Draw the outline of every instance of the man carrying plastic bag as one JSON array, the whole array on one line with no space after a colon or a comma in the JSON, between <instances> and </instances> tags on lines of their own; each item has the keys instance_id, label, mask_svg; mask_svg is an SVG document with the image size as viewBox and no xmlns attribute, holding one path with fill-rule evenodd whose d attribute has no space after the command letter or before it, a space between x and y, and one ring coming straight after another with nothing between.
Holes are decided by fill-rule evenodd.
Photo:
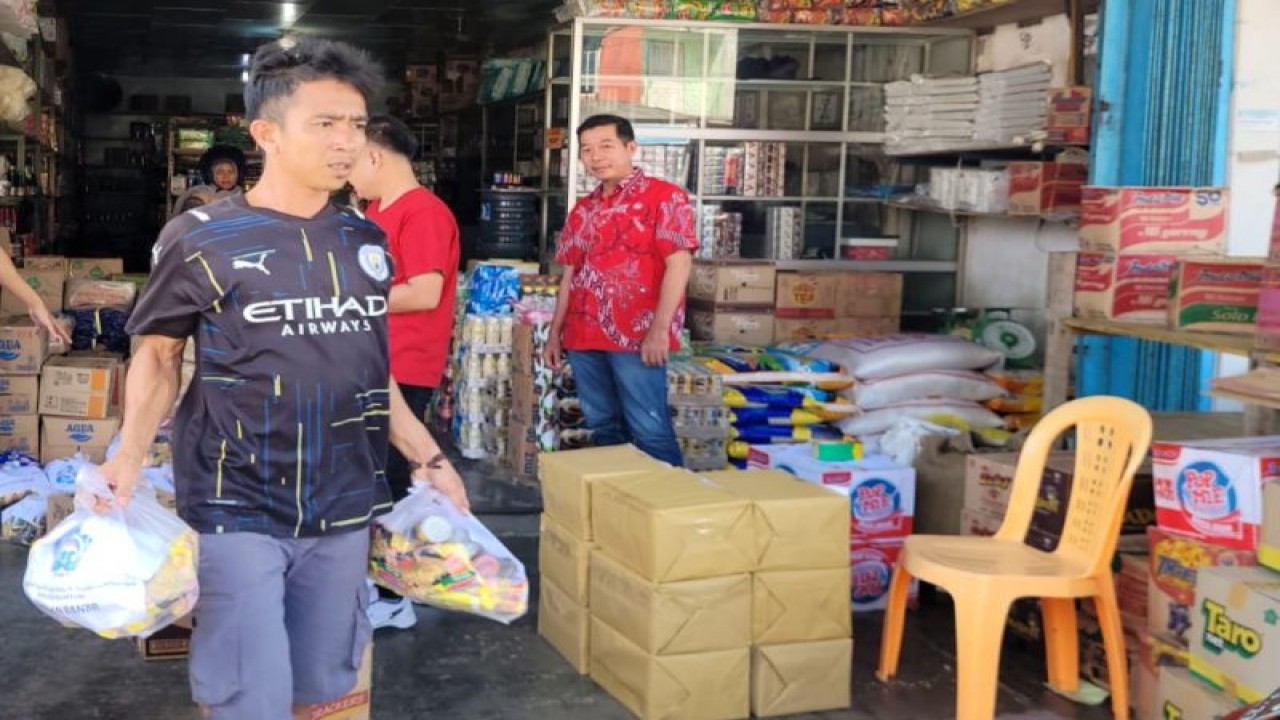
<instances>
[{"instance_id":1,"label":"man carrying plastic bag","mask_svg":"<svg viewBox=\"0 0 1280 720\"><path fill-rule=\"evenodd\" d=\"M82 626L110 639L128 636L145 637L190 613L199 596L196 569L198 537L190 527L158 504L151 488L143 485L128 507L117 507L107 481L92 465L85 465L77 479L76 510L31 547L23 586L30 600L42 611L65 624Z\"/></svg>"}]
</instances>

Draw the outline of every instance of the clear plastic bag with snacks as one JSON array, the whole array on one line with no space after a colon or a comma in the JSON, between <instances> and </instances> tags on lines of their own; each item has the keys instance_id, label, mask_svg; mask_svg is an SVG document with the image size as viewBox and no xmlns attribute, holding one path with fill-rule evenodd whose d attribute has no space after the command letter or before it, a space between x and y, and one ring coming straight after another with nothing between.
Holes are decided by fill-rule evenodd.
<instances>
[{"instance_id":1,"label":"clear plastic bag with snacks","mask_svg":"<svg viewBox=\"0 0 1280 720\"><path fill-rule=\"evenodd\" d=\"M529 580L523 565L475 516L464 515L443 495L428 486L415 484L414 491L375 523L370 562L370 576L376 583L412 600L444 609L474 614L509 624L527 613Z\"/></svg>"},{"instance_id":2,"label":"clear plastic bag with snacks","mask_svg":"<svg viewBox=\"0 0 1280 720\"><path fill-rule=\"evenodd\" d=\"M199 594L197 578L198 534L157 502L152 488L140 484L131 503L122 508L115 505L113 493L95 465L84 465L76 481L75 511L31 547L23 587L29 599L42 611L69 626L84 627L106 638L145 637L185 616L194 608ZM105 513L94 509L99 500L108 504Z\"/></svg>"}]
</instances>

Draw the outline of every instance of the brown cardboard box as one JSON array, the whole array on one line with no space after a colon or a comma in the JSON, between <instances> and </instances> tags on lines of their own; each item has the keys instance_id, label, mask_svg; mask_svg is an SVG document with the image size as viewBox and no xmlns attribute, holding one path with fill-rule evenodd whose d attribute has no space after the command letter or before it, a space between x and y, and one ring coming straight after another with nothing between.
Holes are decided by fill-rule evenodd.
<instances>
[{"instance_id":1,"label":"brown cardboard box","mask_svg":"<svg viewBox=\"0 0 1280 720\"><path fill-rule=\"evenodd\" d=\"M51 312L62 312L65 275L59 270L40 270L22 269L18 271L20 276L37 294ZM16 293L4 289L0 294L0 314L23 314L28 312L28 307Z\"/></svg>"},{"instance_id":2,"label":"brown cardboard box","mask_svg":"<svg viewBox=\"0 0 1280 720\"><path fill-rule=\"evenodd\" d=\"M0 376L0 415L33 415L37 413L39 397L38 388L38 376Z\"/></svg>"},{"instance_id":3,"label":"brown cardboard box","mask_svg":"<svg viewBox=\"0 0 1280 720\"><path fill-rule=\"evenodd\" d=\"M1258 554L1259 563L1273 570L1280 571L1280 482L1271 482L1263 487L1263 522L1261 530Z\"/></svg>"},{"instance_id":4,"label":"brown cardboard box","mask_svg":"<svg viewBox=\"0 0 1280 720\"><path fill-rule=\"evenodd\" d=\"M1086 86L1057 87L1049 89L1049 113L1046 123L1049 145L1087 145L1090 140L1090 126L1092 111L1092 89Z\"/></svg>"},{"instance_id":5,"label":"brown cardboard box","mask_svg":"<svg viewBox=\"0 0 1280 720\"><path fill-rule=\"evenodd\" d=\"M592 546L590 542L573 536L568 530L544 513L541 517L539 544L539 569L543 578L553 583L577 605L588 606L589 588L588 581Z\"/></svg>"},{"instance_id":6,"label":"brown cardboard box","mask_svg":"<svg viewBox=\"0 0 1280 720\"><path fill-rule=\"evenodd\" d=\"M47 270L58 271L65 278L68 271L68 260L65 256L51 255L36 255L32 256L26 256L23 260L23 269L28 270Z\"/></svg>"},{"instance_id":7,"label":"brown cardboard box","mask_svg":"<svg viewBox=\"0 0 1280 720\"><path fill-rule=\"evenodd\" d=\"M579 674L587 674L590 665L589 656L590 615L585 605L576 604L562 591L544 577L541 581L537 623L539 635L561 654Z\"/></svg>"},{"instance_id":8,"label":"brown cardboard box","mask_svg":"<svg viewBox=\"0 0 1280 720\"><path fill-rule=\"evenodd\" d=\"M508 428L508 441L506 447L506 461L516 478L529 481L536 481L538 468L538 459L539 453L534 428L526 423L512 419Z\"/></svg>"},{"instance_id":9,"label":"brown cardboard box","mask_svg":"<svg viewBox=\"0 0 1280 720\"><path fill-rule=\"evenodd\" d=\"M68 263L67 278L72 279L81 278L103 280L124 272L124 264L122 258L69 258Z\"/></svg>"},{"instance_id":10,"label":"brown cardboard box","mask_svg":"<svg viewBox=\"0 0 1280 720\"><path fill-rule=\"evenodd\" d=\"M777 319L774 324L774 342L780 342L818 339L833 335L836 331L839 321L832 319Z\"/></svg>"},{"instance_id":11,"label":"brown cardboard box","mask_svg":"<svg viewBox=\"0 0 1280 720\"><path fill-rule=\"evenodd\" d=\"M1280 665L1280 576L1262 567L1213 567L1200 570L1197 575L1195 604L1191 610L1190 651L1190 672L1245 703L1259 702L1277 689L1277 670Z\"/></svg>"},{"instance_id":12,"label":"brown cardboard box","mask_svg":"<svg viewBox=\"0 0 1280 720\"><path fill-rule=\"evenodd\" d=\"M1182 668L1164 667L1159 671L1158 694L1156 702L1159 717L1169 720L1195 720L1216 718L1238 709L1240 705L1227 695L1217 690Z\"/></svg>"},{"instance_id":13,"label":"brown cardboard box","mask_svg":"<svg viewBox=\"0 0 1280 720\"><path fill-rule=\"evenodd\" d=\"M754 519L750 503L701 482L692 474L684 470L672 469L658 474L599 481L593 488L593 536L598 546L627 568L653 582L663 582L738 574L755 570Z\"/></svg>"},{"instance_id":14,"label":"brown cardboard box","mask_svg":"<svg viewBox=\"0 0 1280 720\"><path fill-rule=\"evenodd\" d=\"M840 273L836 295L836 318L862 318L899 317L901 312L903 285L903 276L899 273L887 273L853 271Z\"/></svg>"},{"instance_id":15,"label":"brown cardboard box","mask_svg":"<svg viewBox=\"0 0 1280 720\"><path fill-rule=\"evenodd\" d=\"M91 462L100 463L104 461L107 448L119 428L120 417L94 419L41 415L40 420L40 460L45 463L58 459L69 458L81 451Z\"/></svg>"},{"instance_id":16,"label":"brown cardboard box","mask_svg":"<svg viewBox=\"0 0 1280 720\"><path fill-rule=\"evenodd\" d=\"M1256 332L1256 318L1259 307L1259 298L1264 272L1264 258L1184 258L1179 260L1171 283L1169 309L1169 322L1172 329L1253 336Z\"/></svg>"},{"instance_id":17,"label":"brown cardboard box","mask_svg":"<svg viewBox=\"0 0 1280 720\"><path fill-rule=\"evenodd\" d=\"M759 718L848 708L851 704L851 682L853 642L850 638L817 642L759 646L752 648L752 668L751 697L752 713Z\"/></svg>"},{"instance_id":18,"label":"brown cardboard box","mask_svg":"<svg viewBox=\"0 0 1280 720\"><path fill-rule=\"evenodd\" d=\"M1168 320L1169 297L1177 260L1175 255L1120 255L1096 252L1082 252L1078 254L1074 290L1074 312L1079 317L1166 326Z\"/></svg>"},{"instance_id":19,"label":"brown cardboard box","mask_svg":"<svg viewBox=\"0 0 1280 720\"><path fill-rule=\"evenodd\" d=\"M1009 185L1008 214L1037 216L1055 213L1075 213L1080 211L1082 190L1088 174L1087 157L1085 162L1013 162L1008 165Z\"/></svg>"},{"instance_id":20,"label":"brown cardboard box","mask_svg":"<svg viewBox=\"0 0 1280 720\"><path fill-rule=\"evenodd\" d=\"M804 273L782 272L777 274L777 288L775 306L775 315L780 319L834 319L836 315L836 298L841 275L836 273Z\"/></svg>"},{"instance_id":21,"label":"brown cardboard box","mask_svg":"<svg viewBox=\"0 0 1280 720\"><path fill-rule=\"evenodd\" d=\"M339 699L311 707L308 720L369 720L371 711L372 662L372 643L370 643L364 653L355 688Z\"/></svg>"},{"instance_id":22,"label":"brown cardboard box","mask_svg":"<svg viewBox=\"0 0 1280 720\"><path fill-rule=\"evenodd\" d=\"M1125 254L1224 255L1227 234L1229 194L1226 187L1120 187L1086 186L1083 190L1081 203L1082 209L1079 232L1082 248L1090 252Z\"/></svg>"},{"instance_id":23,"label":"brown cardboard box","mask_svg":"<svg viewBox=\"0 0 1280 720\"><path fill-rule=\"evenodd\" d=\"M697 341L731 345L767 345L774 341L776 321L770 311L732 311L705 309L698 306L691 306L689 314L689 323L691 338Z\"/></svg>"},{"instance_id":24,"label":"brown cardboard box","mask_svg":"<svg viewBox=\"0 0 1280 720\"><path fill-rule=\"evenodd\" d=\"M850 607L849 568L838 569L762 572L753 575L753 642L760 645L793 643L848 638L852 633Z\"/></svg>"},{"instance_id":25,"label":"brown cardboard box","mask_svg":"<svg viewBox=\"0 0 1280 720\"><path fill-rule=\"evenodd\" d=\"M690 720L732 720L749 717L750 653L748 648L687 655L659 656L649 655L599 619L591 620L591 677L622 704L643 720L686 718Z\"/></svg>"},{"instance_id":26,"label":"brown cardboard box","mask_svg":"<svg viewBox=\"0 0 1280 720\"><path fill-rule=\"evenodd\" d=\"M775 470L705 472L702 477L735 496L748 500L752 503L755 523L756 565L758 571L846 568L848 564L849 524L849 507L846 499L823 488L800 481L788 473Z\"/></svg>"},{"instance_id":27,"label":"brown cardboard box","mask_svg":"<svg viewBox=\"0 0 1280 720\"><path fill-rule=\"evenodd\" d=\"M751 576L746 574L656 584L642 578L609 557L606 553L596 550L591 555L589 608L593 617L609 625L650 655L682 655L749 647L751 643Z\"/></svg>"},{"instance_id":28,"label":"brown cardboard box","mask_svg":"<svg viewBox=\"0 0 1280 720\"><path fill-rule=\"evenodd\" d=\"M178 659L184 659L189 656L190 642L192 630L192 616L187 615L170 625L163 628L146 638L137 638L135 642L143 659L148 661Z\"/></svg>"},{"instance_id":29,"label":"brown cardboard box","mask_svg":"<svg viewBox=\"0 0 1280 720\"><path fill-rule=\"evenodd\" d=\"M115 407L120 377L120 363L112 357L53 357L45 366L41 374L39 410L42 415L72 416L99 419L107 417Z\"/></svg>"},{"instance_id":30,"label":"brown cardboard box","mask_svg":"<svg viewBox=\"0 0 1280 720\"><path fill-rule=\"evenodd\" d=\"M39 418L35 415L2 415L0 419L0 450L16 450L33 456L37 455L40 446L39 439Z\"/></svg>"},{"instance_id":31,"label":"brown cardboard box","mask_svg":"<svg viewBox=\"0 0 1280 720\"><path fill-rule=\"evenodd\" d=\"M696 260L689 279L688 300L717 304L742 305L754 305L772 308L775 301L776 281L776 272L772 263L753 261Z\"/></svg>"},{"instance_id":32,"label":"brown cardboard box","mask_svg":"<svg viewBox=\"0 0 1280 720\"><path fill-rule=\"evenodd\" d=\"M539 459L544 511L574 536L588 541L592 539L592 485L601 480L611 478L635 478L666 471L668 467L630 445L541 454Z\"/></svg>"},{"instance_id":33,"label":"brown cardboard box","mask_svg":"<svg viewBox=\"0 0 1280 720\"><path fill-rule=\"evenodd\" d=\"M0 374L9 375L39 375L49 351L49 340L47 331L37 327L26 317L7 317L0 320Z\"/></svg>"}]
</instances>

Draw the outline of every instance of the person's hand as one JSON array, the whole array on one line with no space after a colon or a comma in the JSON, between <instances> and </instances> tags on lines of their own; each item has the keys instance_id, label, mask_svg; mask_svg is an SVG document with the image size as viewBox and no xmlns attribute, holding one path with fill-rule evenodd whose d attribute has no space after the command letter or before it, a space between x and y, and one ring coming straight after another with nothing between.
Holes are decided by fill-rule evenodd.
<instances>
[{"instance_id":1,"label":"person's hand","mask_svg":"<svg viewBox=\"0 0 1280 720\"><path fill-rule=\"evenodd\" d=\"M542 354L542 360L552 369L558 371L561 367L563 363L563 352L561 340L558 332L553 331L543 349Z\"/></svg>"},{"instance_id":2,"label":"person's hand","mask_svg":"<svg viewBox=\"0 0 1280 720\"><path fill-rule=\"evenodd\" d=\"M427 466L419 468L413 473L412 479L426 482L432 487L444 495L464 514L470 514L470 502L462 479L456 470L448 460L442 458L436 467Z\"/></svg>"},{"instance_id":3,"label":"person's hand","mask_svg":"<svg viewBox=\"0 0 1280 720\"><path fill-rule=\"evenodd\" d=\"M42 302L30 307L28 313L31 319L37 326L42 327L47 330L51 338L55 338L60 340L69 347L71 343L71 339L63 327L56 322L46 305Z\"/></svg>"},{"instance_id":4,"label":"person's hand","mask_svg":"<svg viewBox=\"0 0 1280 720\"><path fill-rule=\"evenodd\" d=\"M666 365L669 357L670 347L668 334L664 329L652 328L646 335L641 345L641 358L645 365L653 367Z\"/></svg>"},{"instance_id":5,"label":"person's hand","mask_svg":"<svg viewBox=\"0 0 1280 720\"><path fill-rule=\"evenodd\" d=\"M127 506L133 497L135 489L142 475L142 458L122 451L100 466L99 470L114 494L114 500L99 497L94 508L98 512L106 512L114 508L122 508Z\"/></svg>"}]
</instances>

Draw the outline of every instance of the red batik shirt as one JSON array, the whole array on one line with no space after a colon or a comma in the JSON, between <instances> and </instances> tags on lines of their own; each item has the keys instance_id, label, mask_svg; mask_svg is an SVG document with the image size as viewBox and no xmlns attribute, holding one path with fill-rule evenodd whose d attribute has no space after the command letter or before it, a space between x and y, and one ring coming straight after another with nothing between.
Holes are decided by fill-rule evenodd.
<instances>
[{"instance_id":1,"label":"red batik shirt","mask_svg":"<svg viewBox=\"0 0 1280 720\"><path fill-rule=\"evenodd\" d=\"M567 312L562 332L562 345L566 350L637 352L654 319L668 256L680 251L691 251L697 248L696 215L686 192L674 184L647 176L638 168L607 198L600 187L573 208L560 238L556 258L558 263L575 268L569 291ZM684 304L682 299L669 328L671 350L679 349L679 334L684 322Z\"/></svg>"}]
</instances>

